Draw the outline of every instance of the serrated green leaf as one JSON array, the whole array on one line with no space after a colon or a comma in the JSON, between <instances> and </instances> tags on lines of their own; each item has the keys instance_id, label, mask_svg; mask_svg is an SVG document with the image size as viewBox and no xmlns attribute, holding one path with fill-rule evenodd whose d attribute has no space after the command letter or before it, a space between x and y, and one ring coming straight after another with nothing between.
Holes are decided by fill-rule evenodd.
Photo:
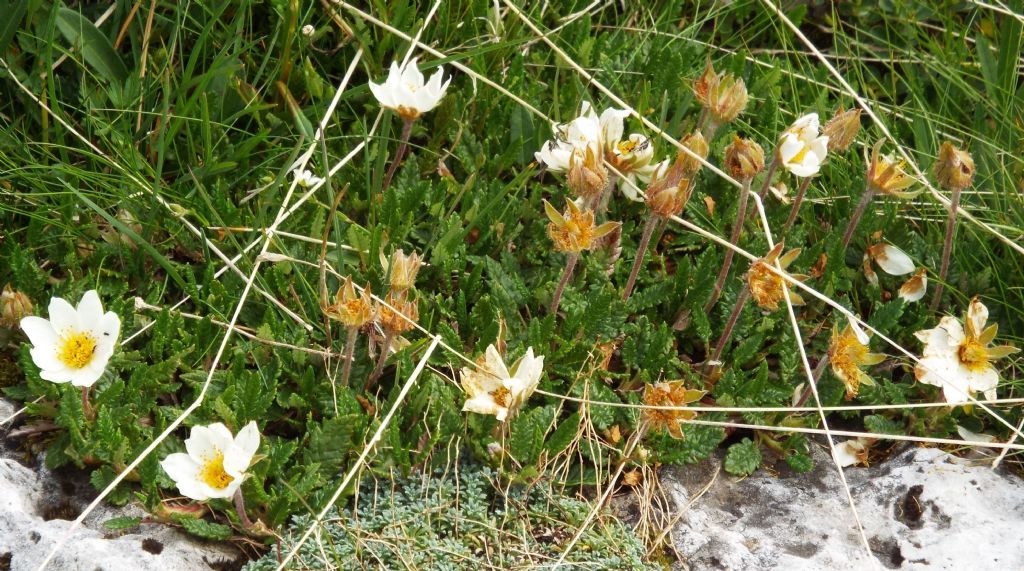
<instances>
[{"instance_id":1,"label":"serrated green leaf","mask_svg":"<svg viewBox=\"0 0 1024 571\"><path fill-rule=\"evenodd\" d=\"M212 522L202 519L183 518L178 522L189 534L206 539L221 541L229 539L233 534L233 529L229 526Z\"/></svg>"},{"instance_id":2,"label":"serrated green leaf","mask_svg":"<svg viewBox=\"0 0 1024 571\"><path fill-rule=\"evenodd\" d=\"M554 406L545 406L535 408L520 414L512 420L510 440L510 450L513 457L523 465L533 464L538 458L543 448L544 436L554 416Z\"/></svg>"},{"instance_id":3,"label":"serrated green leaf","mask_svg":"<svg viewBox=\"0 0 1024 571\"><path fill-rule=\"evenodd\" d=\"M104 527L109 530L119 531L134 528L140 525L141 521L141 517L134 517L125 516L121 517L118 517L107 520L103 523Z\"/></svg>"},{"instance_id":4,"label":"serrated green leaf","mask_svg":"<svg viewBox=\"0 0 1024 571\"><path fill-rule=\"evenodd\" d=\"M760 466L762 459L762 454L757 444L748 438L744 438L741 442L736 443L729 447L724 463L724 467L727 472L734 475L745 476L751 474Z\"/></svg>"}]
</instances>

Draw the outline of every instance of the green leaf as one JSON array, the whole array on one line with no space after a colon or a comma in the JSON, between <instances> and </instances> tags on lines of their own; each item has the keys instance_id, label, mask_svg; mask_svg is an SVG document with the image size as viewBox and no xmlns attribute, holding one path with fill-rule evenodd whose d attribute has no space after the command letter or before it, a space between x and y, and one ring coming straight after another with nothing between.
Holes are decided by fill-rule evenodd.
<instances>
[{"instance_id":1,"label":"green leaf","mask_svg":"<svg viewBox=\"0 0 1024 571\"><path fill-rule=\"evenodd\" d=\"M201 519L194 519L184 518L178 521L186 531L191 534L202 538L221 541L228 539L233 535L232 528L226 525L216 523Z\"/></svg>"},{"instance_id":2,"label":"green leaf","mask_svg":"<svg viewBox=\"0 0 1024 571\"><path fill-rule=\"evenodd\" d=\"M760 465L762 461L762 456L758 445L748 438L744 438L740 443L736 443L729 447L724 463L724 467L727 472L734 475L745 476L754 472Z\"/></svg>"},{"instance_id":3,"label":"green leaf","mask_svg":"<svg viewBox=\"0 0 1024 571\"><path fill-rule=\"evenodd\" d=\"M84 61L94 68L98 76L115 80L122 84L127 78L129 73L124 63L117 54L109 40L93 23L84 17L79 12L66 8L61 8L58 12L56 23L61 32L72 44L81 49Z\"/></svg>"},{"instance_id":4,"label":"green leaf","mask_svg":"<svg viewBox=\"0 0 1024 571\"><path fill-rule=\"evenodd\" d=\"M352 445L355 429L363 424L361 419L356 415L344 415L339 417L326 419L320 426L310 421L308 430L309 442L303 454L303 464L319 463L321 474L335 474L341 467Z\"/></svg>"},{"instance_id":5,"label":"green leaf","mask_svg":"<svg viewBox=\"0 0 1024 571\"><path fill-rule=\"evenodd\" d=\"M554 409L551 405L532 409L520 415L512 421L510 444L510 450L513 456L523 465L533 464L538 458L543 448L544 436L553 418Z\"/></svg>"},{"instance_id":6,"label":"green leaf","mask_svg":"<svg viewBox=\"0 0 1024 571\"><path fill-rule=\"evenodd\" d=\"M104 527L109 530L119 531L134 528L140 525L141 521L141 517L134 517L125 516L121 517L118 517L107 520L103 523Z\"/></svg>"},{"instance_id":7,"label":"green leaf","mask_svg":"<svg viewBox=\"0 0 1024 571\"><path fill-rule=\"evenodd\" d=\"M17 0L10 2L6 2L0 3L0 9L5 16L3 22L0 22L0 55L4 54L15 35L26 12L28 6L28 2L21 0Z\"/></svg>"},{"instance_id":8,"label":"green leaf","mask_svg":"<svg viewBox=\"0 0 1024 571\"><path fill-rule=\"evenodd\" d=\"M545 443L544 447L548 452L556 454L566 449L577 435L579 430L580 417L578 412L574 412L573 414L559 422L556 429L552 433Z\"/></svg>"},{"instance_id":9,"label":"green leaf","mask_svg":"<svg viewBox=\"0 0 1024 571\"><path fill-rule=\"evenodd\" d=\"M869 415L864 418L864 425L867 430L874 433L899 435L905 433L903 425L887 418L881 415Z\"/></svg>"}]
</instances>

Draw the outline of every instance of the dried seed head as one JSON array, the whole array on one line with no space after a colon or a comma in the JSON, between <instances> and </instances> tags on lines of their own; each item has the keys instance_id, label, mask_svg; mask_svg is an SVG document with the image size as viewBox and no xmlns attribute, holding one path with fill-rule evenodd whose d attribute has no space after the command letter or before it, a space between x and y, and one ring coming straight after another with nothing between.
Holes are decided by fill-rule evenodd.
<instances>
[{"instance_id":1,"label":"dried seed head","mask_svg":"<svg viewBox=\"0 0 1024 571\"><path fill-rule=\"evenodd\" d=\"M362 294L357 295L351 277L346 277L344 284L335 295L334 303L324 308L324 312L329 318L339 321L349 328L360 328L373 319L373 304L369 284L363 289Z\"/></svg>"},{"instance_id":2,"label":"dried seed head","mask_svg":"<svg viewBox=\"0 0 1024 571\"><path fill-rule=\"evenodd\" d=\"M702 159L706 159L709 152L709 146L707 142L700 131L696 131L684 138L681 142L688 150ZM703 163L684 151L680 151L676 158L678 163L681 158L684 175L687 179L691 177L702 169Z\"/></svg>"},{"instance_id":3,"label":"dried seed head","mask_svg":"<svg viewBox=\"0 0 1024 571\"><path fill-rule=\"evenodd\" d=\"M776 260L783 271L799 254L801 249L794 249L784 255L780 255L783 249L783 242L780 242L764 257L754 262L747 274L748 286L752 297L760 307L774 311L778 309L779 302L785 299L785 290L789 290L790 284L778 274L775 265ZM790 290L789 297L793 305L802 305L805 300L797 293ZM799 281L805 281L809 276L796 274L790 276Z\"/></svg>"},{"instance_id":4,"label":"dried seed head","mask_svg":"<svg viewBox=\"0 0 1024 571\"><path fill-rule=\"evenodd\" d=\"M752 140L735 137L733 142L725 148L724 169L733 177L740 180L749 180L762 171L765 165L765 158L763 148Z\"/></svg>"},{"instance_id":5,"label":"dried seed head","mask_svg":"<svg viewBox=\"0 0 1024 571\"><path fill-rule=\"evenodd\" d=\"M868 167L867 178L868 184L874 191L904 199L912 198L921 192L920 190L906 193L906 189L915 184L916 180L905 172L903 161L897 161L889 155L882 156L879 151L885 139L881 139L874 145Z\"/></svg>"},{"instance_id":6,"label":"dried seed head","mask_svg":"<svg viewBox=\"0 0 1024 571\"><path fill-rule=\"evenodd\" d=\"M643 397L644 404L653 407L684 407L703 398L705 391L690 389L686 389L682 381L666 381L646 385ZM644 417L653 429L665 430L675 439L683 439L682 422L693 418L697 415L694 410L678 409L653 409L644 409Z\"/></svg>"},{"instance_id":7,"label":"dried seed head","mask_svg":"<svg viewBox=\"0 0 1024 571\"><path fill-rule=\"evenodd\" d=\"M718 75L714 70L710 58L707 61L705 69L701 76L694 81L693 90L696 98L703 106L707 106L709 94L714 86L718 83Z\"/></svg>"},{"instance_id":8,"label":"dried seed head","mask_svg":"<svg viewBox=\"0 0 1024 571\"><path fill-rule=\"evenodd\" d=\"M405 256L403 249L398 249L393 254L390 266L390 285L393 291L400 292L412 288L419 270L424 265L421 257L415 252Z\"/></svg>"},{"instance_id":9,"label":"dried seed head","mask_svg":"<svg viewBox=\"0 0 1024 571\"><path fill-rule=\"evenodd\" d=\"M596 227L594 223L594 212L590 210L583 211L573 202L567 199L567 209L564 214L558 212L548 201L544 201L545 212L550 221L548 228L548 233L558 251L570 253L576 253L589 249L595 245L595 240L609 234L621 225L617 222L608 222Z\"/></svg>"},{"instance_id":10,"label":"dried seed head","mask_svg":"<svg viewBox=\"0 0 1024 571\"><path fill-rule=\"evenodd\" d=\"M13 289L10 284L6 284L0 296L0 326L8 328L13 328L17 326L22 318L28 316L32 315L33 305L27 295L20 291Z\"/></svg>"},{"instance_id":11,"label":"dried seed head","mask_svg":"<svg viewBox=\"0 0 1024 571\"><path fill-rule=\"evenodd\" d=\"M384 331L393 335L397 335L413 329L419 317L417 300L409 299L408 290L399 293L389 292L384 301L378 308L378 313L381 326Z\"/></svg>"},{"instance_id":12,"label":"dried seed head","mask_svg":"<svg viewBox=\"0 0 1024 571\"><path fill-rule=\"evenodd\" d=\"M859 107L855 109L847 110L840 109L825 125L822 130L822 134L829 137L828 142L828 151L846 151L854 141L861 128L860 117L862 111Z\"/></svg>"},{"instance_id":13,"label":"dried seed head","mask_svg":"<svg viewBox=\"0 0 1024 571\"><path fill-rule=\"evenodd\" d=\"M602 154L594 149L593 145L588 145L582 153L575 152L570 155L567 179L568 184L575 194L589 201L595 200L602 194L607 184L608 176L607 170L603 163Z\"/></svg>"},{"instance_id":14,"label":"dried seed head","mask_svg":"<svg viewBox=\"0 0 1024 571\"><path fill-rule=\"evenodd\" d=\"M723 125L732 121L745 110L748 102L748 94L744 81L730 74L719 75L716 82L711 85L707 97L706 108L712 120L719 125Z\"/></svg>"},{"instance_id":15,"label":"dried seed head","mask_svg":"<svg viewBox=\"0 0 1024 571\"><path fill-rule=\"evenodd\" d=\"M650 185L647 191L646 203L652 214L661 218L669 218L682 212L692 194L690 180L683 178L675 185L667 183L669 177L665 178L666 184L660 184L656 181Z\"/></svg>"},{"instance_id":16,"label":"dried seed head","mask_svg":"<svg viewBox=\"0 0 1024 571\"><path fill-rule=\"evenodd\" d=\"M969 152L958 149L947 141L942 144L939 150L938 157L934 167L934 175L941 186L949 190L962 191L970 186L975 172L975 164Z\"/></svg>"}]
</instances>

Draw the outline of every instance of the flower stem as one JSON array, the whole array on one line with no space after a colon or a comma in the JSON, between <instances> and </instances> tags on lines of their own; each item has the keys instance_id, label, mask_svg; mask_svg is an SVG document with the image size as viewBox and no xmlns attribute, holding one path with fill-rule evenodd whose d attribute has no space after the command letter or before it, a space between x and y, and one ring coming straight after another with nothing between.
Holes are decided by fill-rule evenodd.
<instances>
[{"instance_id":1,"label":"flower stem","mask_svg":"<svg viewBox=\"0 0 1024 571\"><path fill-rule=\"evenodd\" d=\"M402 131L400 137L400 144L393 160L387 172L382 185L382 195L389 187L392 179L407 150L409 139L410 139L414 120L407 118L403 118L404 122Z\"/></svg>"},{"instance_id":2,"label":"flower stem","mask_svg":"<svg viewBox=\"0 0 1024 571\"><path fill-rule=\"evenodd\" d=\"M660 220L660 217L651 214L645 224L640 242L637 250L636 257L623 293L623 301L627 301L630 296L645 256L646 249L648 248L651 237L655 228Z\"/></svg>"},{"instance_id":3,"label":"flower stem","mask_svg":"<svg viewBox=\"0 0 1024 571\"><path fill-rule=\"evenodd\" d=\"M849 222L842 239L841 254L844 254L852 238L854 232L859 222L871 201L875 193L874 188L867 186Z\"/></svg>"},{"instance_id":4,"label":"flower stem","mask_svg":"<svg viewBox=\"0 0 1024 571\"><path fill-rule=\"evenodd\" d=\"M394 337L394 333L386 329L383 341L383 348L374 369L364 386L364 392L369 391L375 384L382 372L386 361L389 355L390 347Z\"/></svg>"},{"instance_id":5,"label":"flower stem","mask_svg":"<svg viewBox=\"0 0 1024 571\"><path fill-rule=\"evenodd\" d=\"M95 411L92 407L89 400L89 393L90 387L84 386L81 389L82 400L83 410L84 417L88 420L93 420L95 417Z\"/></svg>"},{"instance_id":6,"label":"flower stem","mask_svg":"<svg viewBox=\"0 0 1024 571\"><path fill-rule=\"evenodd\" d=\"M348 331L345 348L343 371L342 376L342 385L347 388L349 384L352 363L354 359L354 349L358 334L358 328L350 327ZM338 411L337 404L336 388L332 382L332 391L334 391L334 403L336 415Z\"/></svg>"},{"instance_id":7,"label":"flower stem","mask_svg":"<svg viewBox=\"0 0 1024 571\"><path fill-rule=\"evenodd\" d=\"M747 178L742 181L743 185L741 190L736 218L730 237L730 244L736 246L740 237L745 220L747 203L750 191L751 179ZM716 303L719 298L729 273L734 254L734 250L730 248L726 249L725 257L722 268L714 285L711 297L705 305L703 309L705 314L709 313Z\"/></svg>"},{"instance_id":8,"label":"flower stem","mask_svg":"<svg viewBox=\"0 0 1024 571\"><path fill-rule=\"evenodd\" d=\"M249 518L246 512L243 494L240 486L236 491L233 499L237 514L241 522L245 528L250 528L253 526L253 522Z\"/></svg>"},{"instance_id":9,"label":"flower stem","mask_svg":"<svg viewBox=\"0 0 1024 571\"><path fill-rule=\"evenodd\" d=\"M823 373L825 368L830 363L830 356L826 353L819 361L812 374L812 382L816 385ZM802 407L811 395L813 391L812 387L809 385L804 391L800 398L795 405L795 407Z\"/></svg>"},{"instance_id":10,"label":"flower stem","mask_svg":"<svg viewBox=\"0 0 1024 571\"><path fill-rule=\"evenodd\" d=\"M566 263L565 269L554 293L550 307L550 312L555 315L558 309L559 303L565 287L572 275L580 256L579 252L569 253Z\"/></svg>"},{"instance_id":11,"label":"flower stem","mask_svg":"<svg viewBox=\"0 0 1024 571\"><path fill-rule=\"evenodd\" d=\"M956 229L956 219L959 203L961 190L956 188L952 191L951 202L947 222L943 252L941 262L940 271L930 308L933 311L937 310L940 303L948 270L950 256L954 237Z\"/></svg>"},{"instance_id":12,"label":"flower stem","mask_svg":"<svg viewBox=\"0 0 1024 571\"><path fill-rule=\"evenodd\" d=\"M742 311L750 297L750 291L748 286L744 285L736 301L736 303L730 315L724 330L717 341L711 358L706 360L704 369L706 373L709 371L712 363L720 360L721 356Z\"/></svg>"},{"instance_id":13,"label":"flower stem","mask_svg":"<svg viewBox=\"0 0 1024 571\"><path fill-rule=\"evenodd\" d=\"M812 177L805 177L801 182L796 195L789 215L784 225L782 233L784 236L792 226L798 214L802 202L811 182Z\"/></svg>"},{"instance_id":14,"label":"flower stem","mask_svg":"<svg viewBox=\"0 0 1024 571\"><path fill-rule=\"evenodd\" d=\"M720 125L708 114L707 120L702 124L701 133L705 140L710 144L712 141Z\"/></svg>"},{"instance_id":15,"label":"flower stem","mask_svg":"<svg viewBox=\"0 0 1024 571\"><path fill-rule=\"evenodd\" d=\"M595 220L600 219L606 212L617 182L617 177L611 174L600 196L597 200L595 211Z\"/></svg>"},{"instance_id":16,"label":"flower stem","mask_svg":"<svg viewBox=\"0 0 1024 571\"><path fill-rule=\"evenodd\" d=\"M764 180L758 194L762 201L766 196L774 174L778 167L778 158L777 154L773 154L773 158L765 172Z\"/></svg>"}]
</instances>

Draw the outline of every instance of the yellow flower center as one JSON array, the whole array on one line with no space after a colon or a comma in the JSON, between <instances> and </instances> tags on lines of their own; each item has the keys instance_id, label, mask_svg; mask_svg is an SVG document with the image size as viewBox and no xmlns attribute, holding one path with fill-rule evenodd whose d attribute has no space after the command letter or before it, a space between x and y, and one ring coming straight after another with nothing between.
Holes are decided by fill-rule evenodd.
<instances>
[{"instance_id":1,"label":"yellow flower center","mask_svg":"<svg viewBox=\"0 0 1024 571\"><path fill-rule=\"evenodd\" d=\"M628 154L634 151L637 145L637 142L633 140L623 140L618 143L617 146L618 151L622 154Z\"/></svg>"},{"instance_id":2,"label":"yellow flower center","mask_svg":"<svg viewBox=\"0 0 1024 571\"><path fill-rule=\"evenodd\" d=\"M57 356L60 361L71 369L80 369L88 365L92 359L96 349L97 342L89 333L75 332L67 336L61 338Z\"/></svg>"},{"instance_id":3,"label":"yellow flower center","mask_svg":"<svg viewBox=\"0 0 1024 571\"><path fill-rule=\"evenodd\" d=\"M225 471L223 465L224 457L223 452L218 450L204 465L199 474L199 479L212 488L219 490L226 488L232 482L234 478Z\"/></svg>"},{"instance_id":4,"label":"yellow flower center","mask_svg":"<svg viewBox=\"0 0 1024 571\"><path fill-rule=\"evenodd\" d=\"M511 400L511 393L506 387L502 387L488 394L490 394L493 398L495 403L504 408L508 408Z\"/></svg>"},{"instance_id":5,"label":"yellow flower center","mask_svg":"<svg viewBox=\"0 0 1024 571\"><path fill-rule=\"evenodd\" d=\"M806 155L809 151L809 145L804 145L799 152L798 152L792 157L788 161L790 164L802 162Z\"/></svg>"},{"instance_id":6,"label":"yellow flower center","mask_svg":"<svg viewBox=\"0 0 1024 571\"><path fill-rule=\"evenodd\" d=\"M967 338L960 346L958 350L958 356L961 363L968 369L975 372L987 369L989 366L987 350L983 344L972 338Z\"/></svg>"}]
</instances>

